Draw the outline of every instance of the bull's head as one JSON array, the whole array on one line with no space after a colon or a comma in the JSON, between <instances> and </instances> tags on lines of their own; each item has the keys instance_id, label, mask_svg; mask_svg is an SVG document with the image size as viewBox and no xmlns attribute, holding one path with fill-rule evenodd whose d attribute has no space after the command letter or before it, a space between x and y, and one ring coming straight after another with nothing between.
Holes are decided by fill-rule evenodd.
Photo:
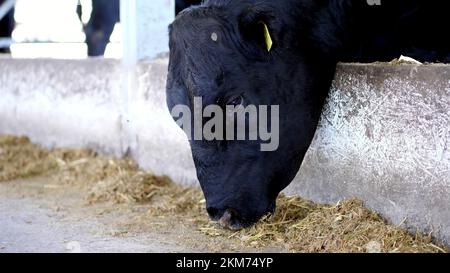
<instances>
[{"instance_id":1,"label":"bull's head","mask_svg":"<svg viewBox=\"0 0 450 273\"><path fill-rule=\"evenodd\" d=\"M273 149L261 151L262 140L231 140L224 137L211 140L199 139L188 133L198 178L205 196L208 213L213 220L219 220L223 226L234 229L250 225L275 208L275 201L278 195L294 178L314 135L324 101L334 73L335 62L326 58L326 54L306 29L298 25L302 23L296 16L301 15L295 10L285 10L273 6L276 1L210 1L200 6L183 11L170 27L170 60L167 87L167 102L170 110L179 105L186 105L194 112L196 98L201 98L200 108L216 105L225 111L224 117L228 106L279 106L279 144ZM203 125L211 118L204 117L201 121ZM247 116L246 125L252 121Z\"/></svg>"}]
</instances>

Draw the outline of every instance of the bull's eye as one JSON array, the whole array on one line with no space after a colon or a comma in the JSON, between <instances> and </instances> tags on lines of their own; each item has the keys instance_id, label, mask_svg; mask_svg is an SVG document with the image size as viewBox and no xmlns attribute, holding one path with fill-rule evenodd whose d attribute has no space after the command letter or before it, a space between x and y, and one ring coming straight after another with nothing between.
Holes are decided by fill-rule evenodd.
<instances>
[{"instance_id":1,"label":"bull's eye","mask_svg":"<svg viewBox=\"0 0 450 273\"><path fill-rule=\"evenodd\" d=\"M227 105L237 106L242 105L243 105L244 100L242 96L243 95L239 95L239 96L231 98L227 103Z\"/></svg>"}]
</instances>

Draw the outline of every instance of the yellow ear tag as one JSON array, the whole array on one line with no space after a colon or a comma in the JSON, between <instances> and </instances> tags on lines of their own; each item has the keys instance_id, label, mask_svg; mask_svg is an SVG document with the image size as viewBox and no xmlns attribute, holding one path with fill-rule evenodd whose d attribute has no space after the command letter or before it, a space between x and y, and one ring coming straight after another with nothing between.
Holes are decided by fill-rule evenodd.
<instances>
[{"instance_id":1,"label":"yellow ear tag","mask_svg":"<svg viewBox=\"0 0 450 273\"><path fill-rule=\"evenodd\" d=\"M273 43L269 30L267 26L264 22L260 22L263 24L264 30L264 35L267 48L267 50L269 53L272 47Z\"/></svg>"}]
</instances>

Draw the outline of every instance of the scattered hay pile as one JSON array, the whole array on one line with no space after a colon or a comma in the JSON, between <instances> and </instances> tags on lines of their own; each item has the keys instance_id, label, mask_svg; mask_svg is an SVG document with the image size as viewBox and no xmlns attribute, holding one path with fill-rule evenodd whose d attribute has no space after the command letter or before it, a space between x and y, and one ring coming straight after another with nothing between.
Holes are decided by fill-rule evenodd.
<instances>
[{"instance_id":1,"label":"scattered hay pile","mask_svg":"<svg viewBox=\"0 0 450 273\"><path fill-rule=\"evenodd\" d=\"M0 181L4 181L41 175L47 175L56 183L89 188L88 200L90 203L110 201L116 203L124 203L133 202L140 203L149 202L156 198L154 211L155 215L164 212L183 212L192 211L197 201L202 199L202 193L194 188L183 188L176 185L168 178L141 171L131 159L113 159L99 156L93 151L86 149L58 149L47 151L38 146L31 143L27 137L0 136Z\"/></svg>"},{"instance_id":2,"label":"scattered hay pile","mask_svg":"<svg viewBox=\"0 0 450 273\"><path fill-rule=\"evenodd\" d=\"M57 166L56 161L51 156L49 152L39 148L35 145L31 144L27 138L23 137L0 136L0 182L15 179L39 175L53 169Z\"/></svg>"},{"instance_id":3,"label":"scattered hay pile","mask_svg":"<svg viewBox=\"0 0 450 273\"><path fill-rule=\"evenodd\" d=\"M235 232L224 230L206 219L202 194L199 189L176 186L170 179L143 172L129 159L117 160L101 157L88 150L56 150L47 152L30 143L26 138L0 137L0 181L47 173L55 182L87 188L89 202L138 203L145 203L149 210L147 217L161 216L166 214L179 215L179 219L193 225L203 234L230 241L234 244L240 244L261 247L277 244L291 251L300 252L444 252L449 250L432 243L431 236L411 235L399 227L386 224L380 216L364 207L360 200L347 200L334 206L320 205L295 197L280 196L277 202L277 209L274 215L266 217L250 228Z\"/></svg>"},{"instance_id":4,"label":"scattered hay pile","mask_svg":"<svg viewBox=\"0 0 450 273\"><path fill-rule=\"evenodd\" d=\"M56 149L52 151L48 151L43 149L37 145L31 143L27 137L0 136L0 182L33 176L53 174L55 178L64 182L80 182L81 180L96 181L100 177L92 176L93 172L85 172L89 169L96 169L95 174L101 173L97 169L103 170L107 168L108 161L104 159L97 159L96 154L90 150L84 149L75 150L63 149ZM102 175L108 176L107 171Z\"/></svg>"},{"instance_id":5,"label":"scattered hay pile","mask_svg":"<svg viewBox=\"0 0 450 273\"><path fill-rule=\"evenodd\" d=\"M212 236L225 236L238 239L245 244L256 246L265 246L275 242L286 245L289 250L296 252L444 252L449 250L434 245L430 236L417 235L413 236L401 228L387 224L380 216L364 207L362 202L358 200L348 200L334 206L322 205L317 205L297 197L288 197L282 196L278 199L277 210L273 216L267 217L251 228L233 233L225 231L210 223L201 228L203 232Z\"/></svg>"},{"instance_id":6,"label":"scattered hay pile","mask_svg":"<svg viewBox=\"0 0 450 273\"><path fill-rule=\"evenodd\" d=\"M167 176L156 176L153 174L140 171L136 165L129 165L128 169L118 167L114 175L108 176L94 185L90 191L88 198L90 202L98 202L111 201L115 203L128 203L132 202L141 203L151 203L150 215L159 215L170 212L182 214L196 210L198 202L202 197L201 192L194 188L184 188L176 185Z\"/></svg>"}]
</instances>

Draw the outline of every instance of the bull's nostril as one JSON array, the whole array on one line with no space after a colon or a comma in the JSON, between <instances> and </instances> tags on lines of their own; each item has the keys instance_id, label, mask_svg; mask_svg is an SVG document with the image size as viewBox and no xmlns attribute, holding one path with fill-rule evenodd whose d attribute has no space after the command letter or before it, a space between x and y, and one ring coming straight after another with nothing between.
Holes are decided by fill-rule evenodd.
<instances>
[{"instance_id":1,"label":"bull's nostril","mask_svg":"<svg viewBox=\"0 0 450 273\"><path fill-rule=\"evenodd\" d=\"M231 211L227 209L222 216L219 221L220 225L224 227L229 227L231 224L233 215L232 215Z\"/></svg>"},{"instance_id":2,"label":"bull's nostril","mask_svg":"<svg viewBox=\"0 0 450 273\"><path fill-rule=\"evenodd\" d=\"M227 228L233 230L237 230L242 228L243 227L239 219L238 219L236 211L232 209L227 209L223 214L219 220L219 223L222 227Z\"/></svg>"},{"instance_id":3,"label":"bull's nostril","mask_svg":"<svg viewBox=\"0 0 450 273\"><path fill-rule=\"evenodd\" d=\"M237 230L242 228L245 226L238 214L237 211L231 208L225 209L218 209L214 207L207 207L206 209L209 215L210 219L214 221L218 221L221 226L232 230Z\"/></svg>"},{"instance_id":4,"label":"bull's nostril","mask_svg":"<svg viewBox=\"0 0 450 273\"><path fill-rule=\"evenodd\" d=\"M207 207L207 211L211 219L215 221L219 219L221 215L220 214L220 210L216 208L212 207Z\"/></svg>"}]
</instances>

